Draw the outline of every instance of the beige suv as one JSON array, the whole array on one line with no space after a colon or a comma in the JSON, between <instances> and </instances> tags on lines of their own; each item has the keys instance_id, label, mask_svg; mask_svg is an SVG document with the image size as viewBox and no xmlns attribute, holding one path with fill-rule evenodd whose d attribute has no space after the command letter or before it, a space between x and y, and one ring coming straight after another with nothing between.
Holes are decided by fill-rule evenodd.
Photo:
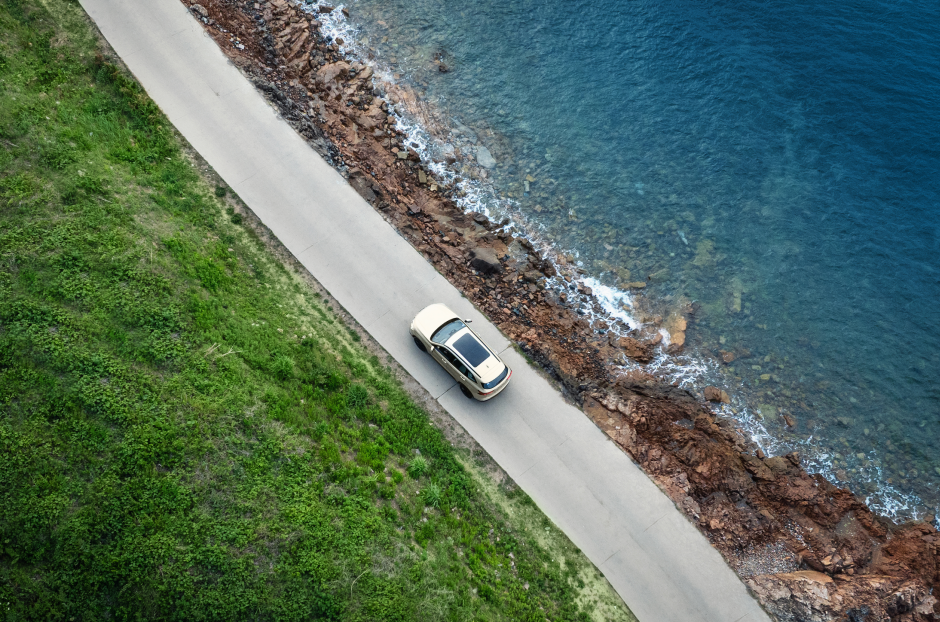
<instances>
[{"instance_id":1,"label":"beige suv","mask_svg":"<svg viewBox=\"0 0 940 622\"><path fill-rule=\"evenodd\" d=\"M491 399L507 386L513 372L467 325L470 320L463 320L445 305L439 303L430 305L417 314L409 329L418 348L430 354L459 384L464 396L481 401Z\"/></svg>"}]
</instances>

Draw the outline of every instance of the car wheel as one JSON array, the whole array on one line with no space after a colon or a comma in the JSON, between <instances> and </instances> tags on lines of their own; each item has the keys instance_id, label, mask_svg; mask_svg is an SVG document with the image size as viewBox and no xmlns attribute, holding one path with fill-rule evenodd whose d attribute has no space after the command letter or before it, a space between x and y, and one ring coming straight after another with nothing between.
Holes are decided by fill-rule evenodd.
<instances>
[{"instance_id":1,"label":"car wheel","mask_svg":"<svg viewBox=\"0 0 940 622\"><path fill-rule=\"evenodd\" d=\"M460 388L462 393L469 399L473 399L473 395L471 391L464 385L460 383Z\"/></svg>"},{"instance_id":2,"label":"car wheel","mask_svg":"<svg viewBox=\"0 0 940 622\"><path fill-rule=\"evenodd\" d=\"M413 335L413 339L417 347L423 352L427 353L427 349L426 347L420 339Z\"/></svg>"}]
</instances>

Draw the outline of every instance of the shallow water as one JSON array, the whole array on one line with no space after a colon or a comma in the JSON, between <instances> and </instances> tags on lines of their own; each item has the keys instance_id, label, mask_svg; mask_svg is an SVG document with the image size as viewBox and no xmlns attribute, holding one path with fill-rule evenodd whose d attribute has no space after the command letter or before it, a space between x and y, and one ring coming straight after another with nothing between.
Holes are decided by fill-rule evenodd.
<instances>
[{"instance_id":1,"label":"shallow water","mask_svg":"<svg viewBox=\"0 0 940 622\"><path fill-rule=\"evenodd\" d=\"M851 486L884 511L905 518L938 506L940 471L940 391L933 375L939 364L940 216L940 49L934 36L940 23L939 5L871 0L825 4L766 0L702 4L675 0L623 2L360 0L348 4L359 50L392 67L398 79L415 85L426 100L458 122L464 138L487 147L499 163L488 180L558 247L575 253L588 273L611 287L644 280L643 297L662 312L694 300L697 309L684 358L660 360L662 370L695 385L718 381L735 394L735 413L770 451L799 447L816 468ZM729 365L720 364L720 350L739 356ZM782 414L794 417L796 428L787 428Z\"/></svg>"}]
</instances>

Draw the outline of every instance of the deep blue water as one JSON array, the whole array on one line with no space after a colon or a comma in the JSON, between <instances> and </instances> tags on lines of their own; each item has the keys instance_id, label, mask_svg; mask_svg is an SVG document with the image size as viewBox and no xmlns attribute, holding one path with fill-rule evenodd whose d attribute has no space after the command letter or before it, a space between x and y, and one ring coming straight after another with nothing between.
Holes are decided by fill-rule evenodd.
<instances>
[{"instance_id":1,"label":"deep blue water","mask_svg":"<svg viewBox=\"0 0 940 622\"><path fill-rule=\"evenodd\" d=\"M586 270L612 286L651 277L644 294L650 305L664 309L688 299L699 305L686 352L715 361L720 349L746 354L721 370L723 380L753 412L764 412L762 425L785 445L811 447L830 473L883 505L915 492L927 507L937 507L940 476L940 258L940 3L869 0L824 3L786 0L692 1L362 0L349 3L360 52L391 66L433 105L470 128L500 163L490 179L562 248L576 251ZM799 425L790 431L774 413L793 414ZM521 195L525 175L535 178L528 196ZM437 72L436 57L443 57L451 72Z\"/></svg>"}]
</instances>

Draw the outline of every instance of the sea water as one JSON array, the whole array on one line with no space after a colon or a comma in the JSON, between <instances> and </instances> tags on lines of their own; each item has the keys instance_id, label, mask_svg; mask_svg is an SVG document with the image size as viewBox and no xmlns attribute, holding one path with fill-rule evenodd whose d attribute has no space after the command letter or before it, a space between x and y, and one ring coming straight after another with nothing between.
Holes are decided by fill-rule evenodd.
<instances>
[{"instance_id":1,"label":"sea water","mask_svg":"<svg viewBox=\"0 0 940 622\"><path fill-rule=\"evenodd\" d=\"M695 311L683 356L660 355L652 369L693 389L719 383L735 397L724 413L737 419L768 452L801 450L810 468L860 493L878 510L901 519L936 511L940 498L940 383L940 259L940 3L877 0L825 3L786 0L691 1L359 0L347 4L350 20L334 10L327 26L344 32L344 49L387 69L386 77L408 84L454 128L464 145L486 146L498 164L469 187L484 206L502 202L560 252L573 254L596 290L605 294L610 312L623 313L626 283L642 282L645 306L664 312L690 304Z\"/></svg>"}]
</instances>

